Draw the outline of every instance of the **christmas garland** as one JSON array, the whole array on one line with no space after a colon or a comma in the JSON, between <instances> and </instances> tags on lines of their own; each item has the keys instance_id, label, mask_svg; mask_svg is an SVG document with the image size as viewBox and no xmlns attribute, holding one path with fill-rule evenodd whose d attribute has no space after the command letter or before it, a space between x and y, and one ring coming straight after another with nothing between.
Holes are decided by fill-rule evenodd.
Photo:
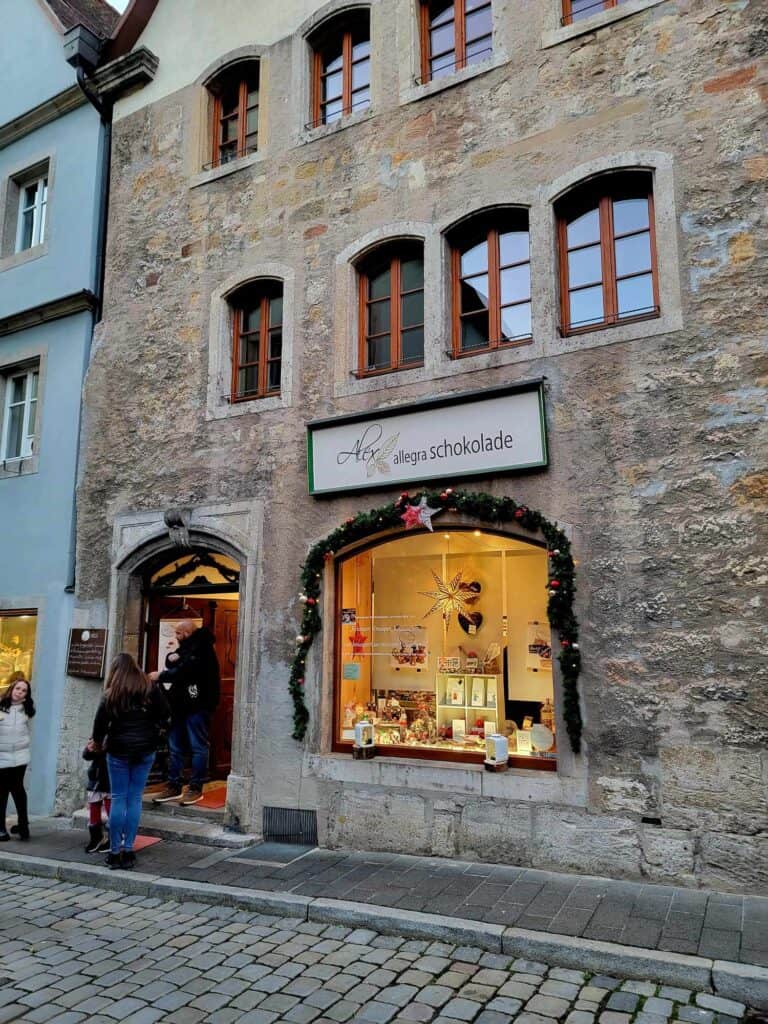
<instances>
[{"instance_id":1,"label":"christmas garland","mask_svg":"<svg viewBox=\"0 0 768 1024\"><path fill-rule=\"evenodd\" d=\"M561 648L558 658L562 673L564 702L563 713L572 750L579 754L581 746L582 723L577 685L581 667L577 621L574 614L575 574L570 542L563 530L536 511L509 498L447 488L440 491L420 490L421 505L414 505L409 492L403 492L397 501L349 518L326 537L313 546L302 568L300 601L304 604L300 633L296 638L297 647L291 670L289 686L294 705L294 739L303 740L310 717L304 696L306 658L314 638L322 626L319 602L324 565L340 549L388 529L397 527L428 526L431 515L443 510L465 514L492 526L513 523L528 531L539 531L547 542L549 569L547 613L551 627L559 635ZM425 510L421 518L416 512L419 507Z\"/></svg>"}]
</instances>

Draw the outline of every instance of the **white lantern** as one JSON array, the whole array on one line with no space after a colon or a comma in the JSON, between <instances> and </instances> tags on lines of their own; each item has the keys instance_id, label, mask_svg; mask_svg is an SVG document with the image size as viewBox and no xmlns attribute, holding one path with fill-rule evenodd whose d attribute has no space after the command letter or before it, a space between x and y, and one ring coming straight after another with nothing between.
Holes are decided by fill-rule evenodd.
<instances>
[{"instance_id":1,"label":"white lantern","mask_svg":"<svg viewBox=\"0 0 768 1024\"><path fill-rule=\"evenodd\" d=\"M485 766L488 771L501 771L506 770L508 764L509 748L509 742L507 737L497 733L485 737L486 753Z\"/></svg>"},{"instance_id":2,"label":"white lantern","mask_svg":"<svg viewBox=\"0 0 768 1024\"><path fill-rule=\"evenodd\" d=\"M365 721L361 721L356 724L354 728L355 732L355 738L354 742L356 747L360 747L372 746L374 741L374 727L372 723Z\"/></svg>"}]
</instances>

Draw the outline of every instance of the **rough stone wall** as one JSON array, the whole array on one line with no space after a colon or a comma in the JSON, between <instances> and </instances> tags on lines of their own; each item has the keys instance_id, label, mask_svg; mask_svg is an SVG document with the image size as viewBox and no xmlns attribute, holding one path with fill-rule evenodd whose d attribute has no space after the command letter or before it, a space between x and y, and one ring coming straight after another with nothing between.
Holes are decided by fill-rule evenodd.
<instances>
[{"instance_id":1,"label":"rough stone wall","mask_svg":"<svg viewBox=\"0 0 768 1024\"><path fill-rule=\"evenodd\" d=\"M768 672L765 659L766 505L765 187L766 7L761 0L669 0L597 32L543 50L544 0L514 22L510 62L428 98L399 106L395 63L376 70L380 100L371 119L298 146L281 121L292 89L290 39L270 52L270 148L263 162L190 189L188 144L200 98L193 85L115 124L106 306L87 380L83 478L79 493L79 599L84 602L107 598L112 522L118 512L259 498L265 502L261 619L249 641L258 647L258 672L247 682L253 803L319 807L329 845L386 846L681 881L768 891ZM574 526L579 578L588 797L586 809L473 799L442 792L348 785L308 778L290 734L291 709L285 685L295 632L299 566L307 547L350 513L388 499L386 494L315 501L306 494L304 425L307 419L450 391L489 386L545 374L552 466L532 476L477 481L477 488L512 495ZM348 338L334 308L336 256L378 226L403 221L441 223L508 190L510 203L592 160L641 149L672 156L683 329L611 344L610 330L520 349L512 362L467 359L464 373L335 399L333 366ZM273 260L296 271L292 407L211 420L205 416L211 297L239 268ZM308 749L319 749L319 682L310 676L307 688L313 719ZM531 268L534 280L554 277L554 253ZM379 4L377 16L394 36L395 5ZM642 816L661 817L662 829L640 825Z\"/></svg>"}]
</instances>

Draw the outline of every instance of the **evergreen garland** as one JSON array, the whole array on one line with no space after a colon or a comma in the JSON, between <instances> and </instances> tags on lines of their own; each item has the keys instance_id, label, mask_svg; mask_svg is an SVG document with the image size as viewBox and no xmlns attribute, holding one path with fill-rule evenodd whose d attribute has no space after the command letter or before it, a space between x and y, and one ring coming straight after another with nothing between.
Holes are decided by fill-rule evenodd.
<instances>
[{"instance_id":1,"label":"evergreen garland","mask_svg":"<svg viewBox=\"0 0 768 1024\"><path fill-rule=\"evenodd\" d=\"M577 684L581 666L577 621L574 614L575 574L570 542L563 531L539 512L517 503L511 498L447 488L442 490L419 490L415 496L404 491L397 501L357 514L312 547L302 569L302 591L300 598L304 605L300 633L290 675L289 689L294 703L293 739L302 740L306 733L309 715L304 696L306 658L314 638L322 626L319 608L322 577L326 560L330 560L338 550L387 529L403 527L402 514L415 497L425 496L429 506L461 513L493 526L512 522L528 531L540 531L548 546L549 576L547 587L549 596L547 613L551 628L558 634L561 649L558 658L562 673L564 701L563 714L572 750L578 754L581 748L582 723Z\"/></svg>"}]
</instances>

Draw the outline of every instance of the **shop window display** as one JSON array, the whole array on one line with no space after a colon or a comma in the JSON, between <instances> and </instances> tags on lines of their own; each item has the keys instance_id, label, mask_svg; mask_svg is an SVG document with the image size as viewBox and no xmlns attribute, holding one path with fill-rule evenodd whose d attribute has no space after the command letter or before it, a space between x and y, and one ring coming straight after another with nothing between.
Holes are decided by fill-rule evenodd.
<instances>
[{"instance_id":1,"label":"shop window display","mask_svg":"<svg viewBox=\"0 0 768 1024\"><path fill-rule=\"evenodd\" d=\"M22 673L26 679L30 679L32 673L37 623L37 615L35 610L15 611L0 611L0 696L15 673Z\"/></svg>"},{"instance_id":2,"label":"shop window display","mask_svg":"<svg viewBox=\"0 0 768 1024\"><path fill-rule=\"evenodd\" d=\"M556 748L550 629L547 618L547 552L542 546L485 531L455 529L398 538L352 554L338 564L336 644L336 749L345 750L354 742L356 725L370 721L379 754L481 762L485 757L487 735L506 735L513 764L555 768Z\"/></svg>"}]
</instances>

